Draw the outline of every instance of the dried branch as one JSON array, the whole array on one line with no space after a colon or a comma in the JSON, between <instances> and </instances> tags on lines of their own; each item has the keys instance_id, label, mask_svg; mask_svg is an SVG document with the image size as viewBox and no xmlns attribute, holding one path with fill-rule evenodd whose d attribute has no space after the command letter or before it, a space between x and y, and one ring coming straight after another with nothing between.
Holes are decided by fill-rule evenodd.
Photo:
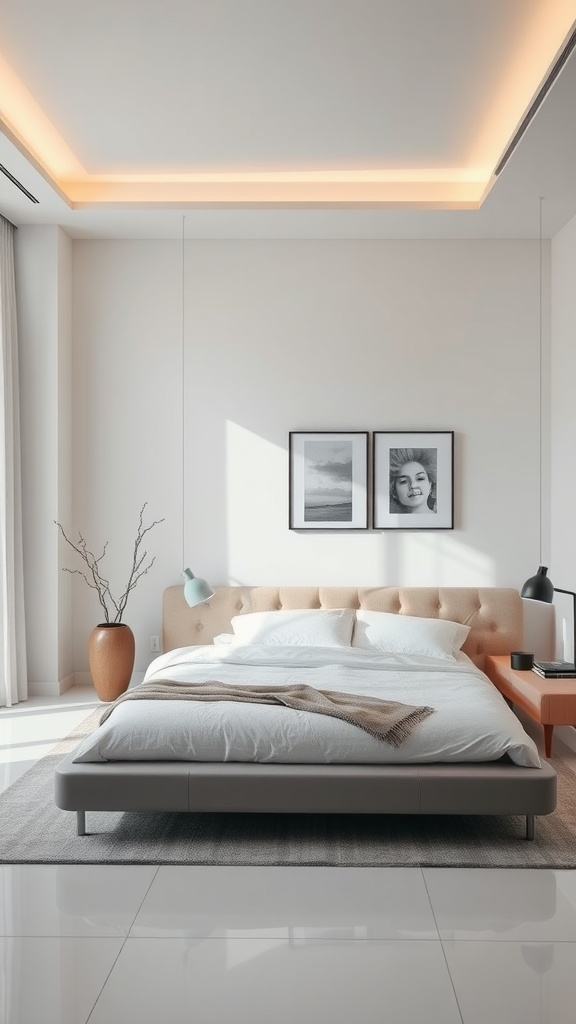
<instances>
[{"instance_id":1,"label":"dried branch","mask_svg":"<svg viewBox=\"0 0 576 1024\"><path fill-rule=\"evenodd\" d=\"M100 564L107 551L108 541L104 545L101 554L97 556L89 549L83 536L79 533L78 542L74 543L66 533L59 522L55 521L64 539L73 550L84 562L87 568L87 573L77 569L64 568L63 571L80 575L91 589L97 592L99 601L104 611L106 623L120 623L130 594L142 577L148 573L155 561L155 557L142 569L143 564L148 556L147 550L140 554L140 549L144 536L164 519L156 520L144 527L143 517L147 503L144 503L140 511L137 533L133 548L132 566L126 587L118 600L113 597L108 579L102 575Z\"/></svg>"}]
</instances>

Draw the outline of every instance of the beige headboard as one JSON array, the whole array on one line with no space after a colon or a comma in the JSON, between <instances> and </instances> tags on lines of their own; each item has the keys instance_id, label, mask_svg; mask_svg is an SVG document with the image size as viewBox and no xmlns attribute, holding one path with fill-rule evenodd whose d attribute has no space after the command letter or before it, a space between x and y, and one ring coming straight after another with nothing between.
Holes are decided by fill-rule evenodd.
<instances>
[{"instance_id":1,"label":"beige headboard","mask_svg":"<svg viewBox=\"0 0 576 1024\"><path fill-rule=\"evenodd\" d=\"M510 588L410 587L310 587L224 586L215 588L215 596L207 603L190 609L184 599L182 586L172 586L163 591L163 650L167 651L179 647L210 643L218 633L231 632L230 618L238 614L279 609L324 608L352 607L432 618L441 618L470 625L471 631L463 647L464 652L482 668L485 654L506 654L522 647L522 603L518 591Z\"/></svg>"}]
</instances>

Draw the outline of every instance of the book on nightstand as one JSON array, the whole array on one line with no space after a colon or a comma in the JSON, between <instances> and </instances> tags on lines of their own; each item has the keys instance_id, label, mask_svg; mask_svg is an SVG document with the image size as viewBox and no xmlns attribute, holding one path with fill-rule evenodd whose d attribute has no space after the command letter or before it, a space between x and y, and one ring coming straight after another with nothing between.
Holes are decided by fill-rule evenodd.
<instances>
[{"instance_id":1,"label":"book on nightstand","mask_svg":"<svg viewBox=\"0 0 576 1024\"><path fill-rule=\"evenodd\" d=\"M576 664L560 660L559 661L541 662L535 662L532 670L544 678L576 678Z\"/></svg>"}]
</instances>

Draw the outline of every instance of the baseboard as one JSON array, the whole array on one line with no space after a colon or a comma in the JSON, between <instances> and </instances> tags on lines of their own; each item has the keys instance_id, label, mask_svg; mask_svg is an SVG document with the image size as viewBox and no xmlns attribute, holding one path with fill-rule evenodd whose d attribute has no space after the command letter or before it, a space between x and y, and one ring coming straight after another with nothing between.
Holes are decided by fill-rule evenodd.
<instances>
[{"instance_id":1,"label":"baseboard","mask_svg":"<svg viewBox=\"0 0 576 1024\"><path fill-rule=\"evenodd\" d=\"M93 683L90 671L86 670L87 671L76 671L74 674L74 685L77 686L85 686L83 687L93 686Z\"/></svg>"},{"instance_id":2,"label":"baseboard","mask_svg":"<svg viewBox=\"0 0 576 1024\"><path fill-rule=\"evenodd\" d=\"M92 677L90 671L76 671L74 674L74 681L73 685L86 687L93 685ZM139 684L144 678L144 671L134 671L131 679L130 686L132 687Z\"/></svg>"},{"instance_id":3,"label":"baseboard","mask_svg":"<svg viewBox=\"0 0 576 1024\"><path fill-rule=\"evenodd\" d=\"M49 681L37 680L28 682L28 697L39 697L44 698L60 696L74 687L92 687L93 683L90 671L85 671L81 670L69 674L59 681ZM144 671L135 671L132 676L130 687L137 685L144 679Z\"/></svg>"},{"instance_id":4,"label":"baseboard","mask_svg":"<svg viewBox=\"0 0 576 1024\"><path fill-rule=\"evenodd\" d=\"M75 685L75 673L70 673L62 679L57 681L37 680L28 682L28 697L49 697L60 696Z\"/></svg>"}]
</instances>

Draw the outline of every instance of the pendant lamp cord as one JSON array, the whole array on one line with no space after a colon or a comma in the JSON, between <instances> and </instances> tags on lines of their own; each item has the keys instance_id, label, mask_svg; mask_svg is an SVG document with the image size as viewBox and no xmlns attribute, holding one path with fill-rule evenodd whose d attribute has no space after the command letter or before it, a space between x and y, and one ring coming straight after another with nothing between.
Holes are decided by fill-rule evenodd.
<instances>
[{"instance_id":1,"label":"pendant lamp cord","mask_svg":"<svg viewBox=\"0 0 576 1024\"><path fill-rule=\"evenodd\" d=\"M182 567L185 568L185 443L185 331L186 327L185 280L185 215L183 215L181 230L181 365L182 440L181 445L182 471Z\"/></svg>"},{"instance_id":2,"label":"pendant lamp cord","mask_svg":"<svg viewBox=\"0 0 576 1024\"><path fill-rule=\"evenodd\" d=\"M540 498L539 521L539 565L543 565L543 440L542 436L543 428L543 201L544 197L540 195L539 200L539 490Z\"/></svg>"}]
</instances>

